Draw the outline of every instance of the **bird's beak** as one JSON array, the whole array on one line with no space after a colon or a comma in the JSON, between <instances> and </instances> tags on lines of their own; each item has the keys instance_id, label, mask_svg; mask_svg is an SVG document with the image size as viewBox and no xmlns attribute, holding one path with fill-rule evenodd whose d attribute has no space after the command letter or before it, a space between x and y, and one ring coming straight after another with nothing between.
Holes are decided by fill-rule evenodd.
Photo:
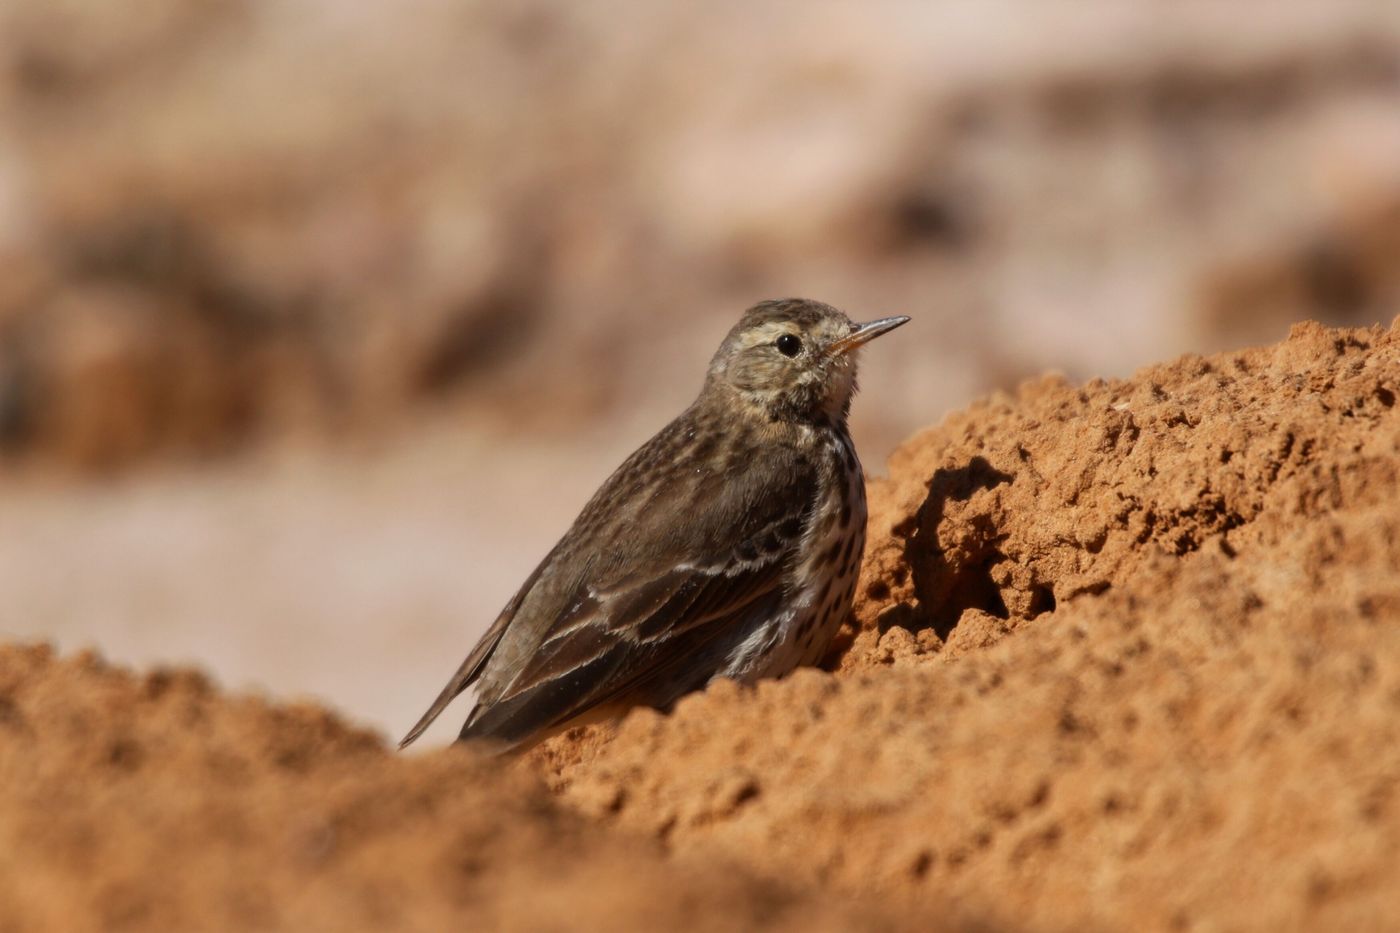
<instances>
[{"instance_id":1,"label":"bird's beak","mask_svg":"<svg viewBox=\"0 0 1400 933\"><path fill-rule=\"evenodd\" d=\"M876 320L861 324L849 335L829 345L827 352L832 356L843 355L863 345L871 340L892 330L906 323L911 319L907 316L895 316Z\"/></svg>"}]
</instances>

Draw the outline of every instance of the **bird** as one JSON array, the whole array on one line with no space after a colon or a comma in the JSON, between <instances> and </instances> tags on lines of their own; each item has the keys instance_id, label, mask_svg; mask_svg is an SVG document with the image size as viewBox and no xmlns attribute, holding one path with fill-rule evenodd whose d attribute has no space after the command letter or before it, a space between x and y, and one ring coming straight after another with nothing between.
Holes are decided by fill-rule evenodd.
<instances>
[{"instance_id":1,"label":"bird","mask_svg":"<svg viewBox=\"0 0 1400 933\"><path fill-rule=\"evenodd\" d=\"M568 531L524 582L399 746L406 749L467 687L476 686L476 702L460 731L459 740L489 740L501 750L522 749L574 725L618 716L635 705L667 710L681 697L721 677L748 684L820 662L851 608L864 547L867 515L863 472L846 424L857 385L857 353L867 342L910 321L903 315L858 324L831 305L807 299L764 300L746 310L718 347L695 402L623 462L590 499Z\"/></svg>"}]
</instances>

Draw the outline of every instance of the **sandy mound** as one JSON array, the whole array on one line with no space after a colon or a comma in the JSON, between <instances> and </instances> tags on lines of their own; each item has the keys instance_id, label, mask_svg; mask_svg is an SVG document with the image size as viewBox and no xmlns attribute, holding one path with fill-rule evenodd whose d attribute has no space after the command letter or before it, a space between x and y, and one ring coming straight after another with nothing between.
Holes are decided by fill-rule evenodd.
<instances>
[{"instance_id":1,"label":"sandy mound","mask_svg":"<svg viewBox=\"0 0 1400 933\"><path fill-rule=\"evenodd\" d=\"M928 927L928 918L978 917L1018 928L1374 927L1400 913L1400 544L1400 321L1389 332L1300 326L1277 347L1157 366L1125 381L1073 387L1052 378L978 405L908 442L873 492L872 536L855 628L833 656L833 672L809 671L747 691L725 683L682 702L671 716L637 710L616 729L566 733L514 766L457 749L406 759L321 710L222 696L195 674L159 672L140 679L85 658L58 662L38 648L0 652L0 914L17 925L62 928L448 927L774 928Z\"/></svg>"},{"instance_id":2,"label":"sandy mound","mask_svg":"<svg viewBox=\"0 0 1400 933\"><path fill-rule=\"evenodd\" d=\"M1050 379L972 408L908 442L892 459L890 481L877 485L858 634L833 675L809 671L749 693L729 686L684 701L672 717L634 713L612 742L565 741L539 755L565 796L586 811L663 838L676 852L716 851L768 874L853 893L875 890L914 909L959 902L1015 920L1116 928L1373 923L1400 910L1400 829L1395 794L1400 776L1400 458L1400 330L1331 331L1304 324L1278 347L1148 368L1129 381L1074 387Z\"/></svg>"},{"instance_id":3,"label":"sandy mound","mask_svg":"<svg viewBox=\"0 0 1400 933\"><path fill-rule=\"evenodd\" d=\"M536 779L459 749L409 760L388 753L378 738L346 726L324 711L221 696L198 674L160 671L139 679L87 657L56 662L45 649L0 648L0 911L5 929L543 929L583 923L594 929L879 928L868 912L859 918L715 863L663 863L654 845L598 830L552 804Z\"/></svg>"}]
</instances>

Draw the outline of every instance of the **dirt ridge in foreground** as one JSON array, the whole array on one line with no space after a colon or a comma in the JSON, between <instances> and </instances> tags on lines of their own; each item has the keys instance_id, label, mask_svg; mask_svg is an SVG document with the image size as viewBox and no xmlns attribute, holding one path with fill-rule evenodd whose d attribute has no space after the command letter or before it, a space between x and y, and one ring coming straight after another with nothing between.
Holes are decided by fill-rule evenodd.
<instances>
[{"instance_id":1,"label":"dirt ridge in foreground","mask_svg":"<svg viewBox=\"0 0 1400 933\"><path fill-rule=\"evenodd\" d=\"M1274 347L1153 366L1126 380L1075 387L1050 378L992 398L909 440L872 491L871 537L854 624L826 672L808 670L748 691L723 683L682 702L671 716L637 710L616 729L569 732L515 764L456 749L405 758L321 709L226 695L190 671L133 675L88 656L59 659L42 647L0 647L0 914L6 928L441 928L464 921L491 928L918 928L944 926L1161 928L1377 926L1400 909L1400 412L1400 324L1390 329L1334 330L1303 324Z\"/></svg>"},{"instance_id":2,"label":"dirt ridge in foreground","mask_svg":"<svg viewBox=\"0 0 1400 933\"><path fill-rule=\"evenodd\" d=\"M602 828L556 804L533 775L461 748L410 757L392 754L380 738L312 705L283 706L221 693L197 672L158 670L142 677L107 665L91 653L59 660L44 646L0 646L0 929L443 930L467 924L479 929L529 930L589 927L623 929L891 929L876 909L859 910L764 880L717 860L663 859L656 844Z\"/></svg>"}]
</instances>

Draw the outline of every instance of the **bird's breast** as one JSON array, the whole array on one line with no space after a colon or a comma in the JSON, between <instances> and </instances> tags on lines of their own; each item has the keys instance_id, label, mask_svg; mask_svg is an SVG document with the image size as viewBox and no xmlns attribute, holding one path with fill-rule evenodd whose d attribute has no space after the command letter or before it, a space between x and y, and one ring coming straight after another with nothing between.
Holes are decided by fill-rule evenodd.
<instances>
[{"instance_id":1,"label":"bird's breast","mask_svg":"<svg viewBox=\"0 0 1400 933\"><path fill-rule=\"evenodd\" d=\"M777 615L758 626L736 655L724 675L745 681L782 675L799 666L820 662L852 604L864 548L867 513L863 474L852 443L844 431L833 431L822 447L820 476L805 527L784 582L784 598Z\"/></svg>"}]
</instances>

